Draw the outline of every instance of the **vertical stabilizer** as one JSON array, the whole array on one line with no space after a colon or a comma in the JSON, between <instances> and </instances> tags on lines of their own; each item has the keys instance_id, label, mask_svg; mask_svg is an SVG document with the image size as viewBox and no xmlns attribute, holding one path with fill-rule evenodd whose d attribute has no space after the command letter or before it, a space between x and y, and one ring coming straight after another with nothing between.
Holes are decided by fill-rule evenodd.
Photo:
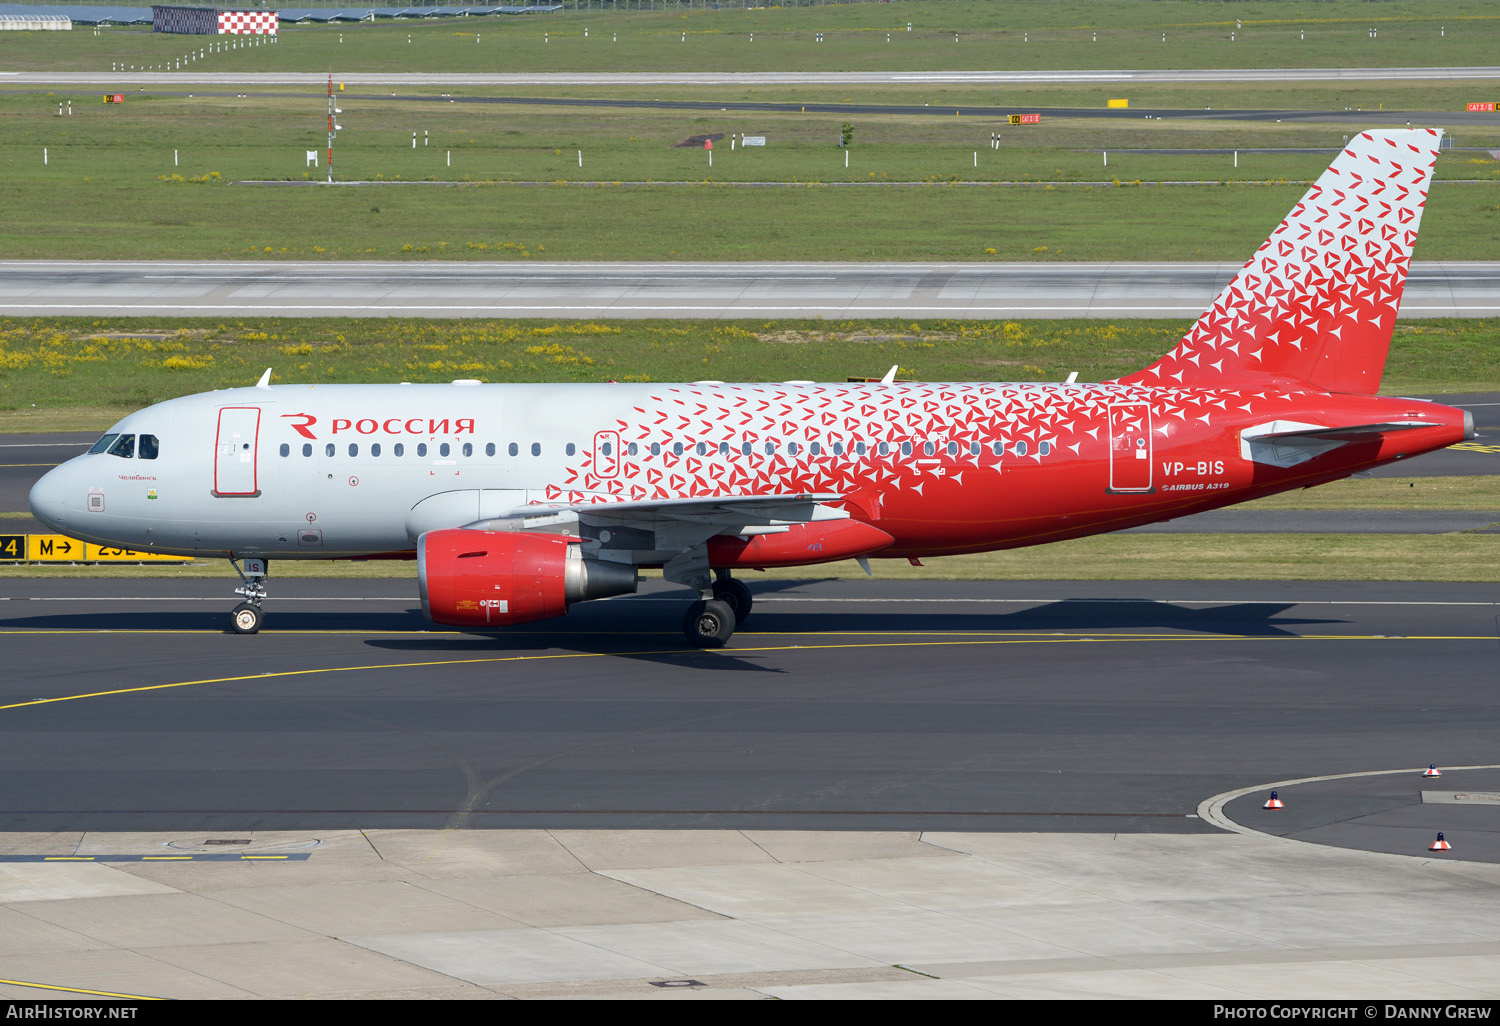
<instances>
[{"instance_id":1,"label":"vertical stabilizer","mask_svg":"<svg viewBox=\"0 0 1500 1026\"><path fill-rule=\"evenodd\" d=\"M1366 131L1353 139L1174 349L1154 365L1120 380L1138 384L1217 386L1309 386L1334 392L1373 394L1378 390L1439 146L1441 130Z\"/></svg>"}]
</instances>

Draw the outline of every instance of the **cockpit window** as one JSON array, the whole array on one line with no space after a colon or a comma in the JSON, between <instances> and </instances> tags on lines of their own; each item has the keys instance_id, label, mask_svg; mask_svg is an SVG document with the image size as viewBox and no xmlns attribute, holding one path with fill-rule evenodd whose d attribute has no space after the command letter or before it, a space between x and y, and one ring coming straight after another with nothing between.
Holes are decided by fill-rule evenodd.
<instances>
[{"instance_id":1,"label":"cockpit window","mask_svg":"<svg viewBox=\"0 0 1500 1026\"><path fill-rule=\"evenodd\" d=\"M133 458L135 451L136 436L132 434L123 434L108 448L108 454L123 458Z\"/></svg>"},{"instance_id":2,"label":"cockpit window","mask_svg":"<svg viewBox=\"0 0 1500 1026\"><path fill-rule=\"evenodd\" d=\"M88 451L89 454L96 454L106 452L115 439L119 437L117 433L109 433L101 437Z\"/></svg>"},{"instance_id":3,"label":"cockpit window","mask_svg":"<svg viewBox=\"0 0 1500 1026\"><path fill-rule=\"evenodd\" d=\"M157 458L159 450L159 444L156 436L147 434L141 434L139 441L138 459L153 460Z\"/></svg>"}]
</instances>

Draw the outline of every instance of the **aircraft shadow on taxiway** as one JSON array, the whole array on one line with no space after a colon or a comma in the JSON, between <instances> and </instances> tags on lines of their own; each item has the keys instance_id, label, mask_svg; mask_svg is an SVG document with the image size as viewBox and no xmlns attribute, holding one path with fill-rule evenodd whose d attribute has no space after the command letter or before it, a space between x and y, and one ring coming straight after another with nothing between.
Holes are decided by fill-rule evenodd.
<instances>
[{"instance_id":1,"label":"aircraft shadow on taxiway","mask_svg":"<svg viewBox=\"0 0 1500 1026\"><path fill-rule=\"evenodd\" d=\"M1144 630L1254 636L1295 636L1295 627L1345 623L1339 618L1283 617L1295 603L1253 602L1197 607L1146 599L1103 599L1080 597L1054 601L1011 612L954 612L950 607L920 611L882 612L865 606L831 612L808 609L773 609L761 604L745 628L761 635L799 635L855 631L867 635L938 631L1006 633ZM304 608L269 610L265 634L246 644L281 634L334 631L371 632L361 643L374 648L434 652L498 647L519 650L562 648L629 655L678 648L678 612L673 603L652 598L641 601L626 598L576 608L567 618L487 632L455 632L430 624L416 607L395 611L310 611ZM0 622L8 630L134 631L147 629L229 634L227 610L162 611L131 610L13 617ZM387 632L414 632L414 637L381 637Z\"/></svg>"}]
</instances>

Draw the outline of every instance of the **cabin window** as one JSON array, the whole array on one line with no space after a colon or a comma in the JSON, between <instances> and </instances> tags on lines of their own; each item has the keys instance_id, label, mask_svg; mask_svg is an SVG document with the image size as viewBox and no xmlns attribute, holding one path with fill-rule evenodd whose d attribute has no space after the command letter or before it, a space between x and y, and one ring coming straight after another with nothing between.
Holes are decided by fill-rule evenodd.
<instances>
[{"instance_id":1,"label":"cabin window","mask_svg":"<svg viewBox=\"0 0 1500 1026\"><path fill-rule=\"evenodd\" d=\"M765 454L769 456L775 455L776 449L776 443L773 441L767 441L765 444Z\"/></svg>"},{"instance_id":2,"label":"cabin window","mask_svg":"<svg viewBox=\"0 0 1500 1026\"><path fill-rule=\"evenodd\" d=\"M290 454L290 446L286 443L282 443L279 448L279 454L283 457L288 457Z\"/></svg>"},{"instance_id":3,"label":"cabin window","mask_svg":"<svg viewBox=\"0 0 1500 1026\"><path fill-rule=\"evenodd\" d=\"M310 443L305 443L302 447L302 455L305 457L312 457L313 448Z\"/></svg>"},{"instance_id":4,"label":"cabin window","mask_svg":"<svg viewBox=\"0 0 1500 1026\"><path fill-rule=\"evenodd\" d=\"M994 455L998 456L1003 455L1005 450L1004 443L1000 441L997 441L993 443L992 447Z\"/></svg>"},{"instance_id":5,"label":"cabin window","mask_svg":"<svg viewBox=\"0 0 1500 1026\"><path fill-rule=\"evenodd\" d=\"M143 434L139 438L138 458L149 460L153 460L157 458L159 450L159 444L155 435Z\"/></svg>"},{"instance_id":6,"label":"cabin window","mask_svg":"<svg viewBox=\"0 0 1500 1026\"><path fill-rule=\"evenodd\" d=\"M404 456L404 444L398 442L393 445L393 455L398 458Z\"/></svg>"},{"instance_id":7,"label":"cabin window","mask_svg":"<svg viewBox=\"0 0 1500 1026\"><path fill-rule=\"evenodd\" d=\"M1020 456L1024 456L1027 454L1028 446L1026 441L1022 440L1014 444L1013 449L1015 455Z\"/></svg>"},{"instance_id":8,"label":"cabin window","mask_svg":"<svg viewBox=\"0 0 1500 1026\"><path fill-rule=\"evenodd\" d=\"M492 442L486 444L485 451L485 455L488 457L493 457L496 453L496 445Z\"/></svg>"},{"instance_id":9,"label":"cabin window","mask_svg":"<svg viewBox=\"0 0 1500 1026\"><path fill-rule=\"evenodd\" d=\"M901 454L904 456L910 456L912 452L912 446L909 441L901 442Z\"/></svg>"},{"instance_id":10,"label":"cabin window","mask_svg":"<svg viewBox=\"0 0 1500 1026\"><path fill-rule=\"evenodd\" d=\"M924 444L924 454L927 456L933 456L935 453L935 443L929 441Z\"/></svg>"},{"instance_id":11,"label":"cabin window","mask_svg":"<svg viewBox=\"0 0 1500 1026\"><path fill-rule=\"evenodd\" d=\"M980 454L981 448L979 441L971 441L969 448L969 452L971 456L976 456Z\"/></svg>"},{"instance_id":12,"label":"cabin window","mask_svg":"<svg viewBox=\"0 0 1500 1026\"><path fill-rule=\"evenodd\" d=\"M439 450L439 456L445 458L449 456L451 451L450 444L446 443L440 443Z\"/></svg>"},{"instance_id":13,"label":"cabin window","mask_svg":"<svg viewBox=\"0 0 1500 1026\"><path fill-rule=\"evenodd\" d=\"M842 441L835 441L832 445L832 451L835 456L842 456L844 453L844 447Z\"/></svg>"},{"instance_id":14,"label":"cabin window","mask_svg":"<svg viewBox=\"0 0 1500 1026\"><path fill-rule=\"evenodd\" d=\"M357 443L351 443L348 447L348 455L351 457L357 457L359 450Z\"/></svg>"},{"instance_id":15,"label":"cabin window","mask_svg":"<svg viewBox=\"0 0 1500 1026\"><path fill-rule=\"evenodd\" d=\"M704 456L707 452L707 447L706 443L700 441L700 442L696 444L696 454L699 456Z\"/></svg>"},{"instance_id":16,"label":"cabin window","mask_svg":"<svg viewBox=\"0 0 1500 1026\"><path fill-rule=\"evenodd\" d=\"M541 454L541 446L539 442L532 442L530 449L531 455L538 458ZM631 444L632 454L633 456L634 444Z\"/></svg>"},{"instance_id":17,"label":"cabin window","mask_svg":"<svg viewBox=\"0 0 1500 1026\"><path fill-rule=\"evenodd\" d=\"M947 448L948 455L955 456L958 454L959 448L957 441L949 441Z\"/></svg>"},{"instance_id":18,"label":"cabin window","mask_svg":"<svg viewBox=\"0 0 1500 1026\"><path fill-rule=\"evenodd\" d=\"M890 450L888 442L882 441L878 443L878 454L881 456L885 456L889 455Z\"/></svg>"},{"instance_id":19,"label":"cabin window","mask_svg":"<svg viewBox=\"0 0 1500 1026\"><path fill-rule=\"evenodd\" d=\"M659 456L661 451L660 443L652 442L649 448L650 454L653 456Z\"/></svg>"},{"instance_id":20,"label":"cabin window","mask_svg":"<svg viewBox=\"0 0 1500 1026\"><path fill-rule=\"evenodd\" d=\"M680 442L675 442L672 447L673 455L677 456L681 456L683 452L683 444Z\"/></svg>"},{"instance_id":21,"label":"cabin window","mask_svg":"<svg viewBox=\"0 0 1500 1026\"><path fill-rule=\"evenodd\" d=\"M461 451L464 457L471 457L473 454L473 448L472 444L467 442L463 444Z\"/></svg>"},{"instance_id":22,"label":"cabin window","mask_svg":"<svg viewBox=\"0 0 1500 1026\"><path fill-rule=\"evenodd\" d=\"M862 456L866 455L867 451L866 443L862 441L858 441L855 445L855 450L857 455Z\"/></svg>"},{"instance_id":23,"label":"cabin window","mask_svg":"<svg viewBox=\"0 0 1500 1026\"><path fill-rule=\"evenodd\" d=\"M730 451L730 444L726 441L720 441L718 448L719 455L728 455Z\"/></svg>"},{"instance_id":24,"label":"cabin window","mask_svg":"<svg viewBox=\"0 0 1500 1026\"><path fill-rule=\"evenodd\" d=\"M518 443L514 442L508 443L507 451L509 456L514 457L519 455L519 448Z\"/></svg>"},{"instance_id":25,"label":"cabin window","mask_svg":"<svg viewBox=\"0 0 1500 1026\"><path fill-rule=\"evenodd\" d=\"M576 454L576 447L574 443L568 442L565 447L565 455L572 456ZM653 445L653 454L656 454L656 447Z\"/></svg>"},{"instance_id":26,"label":"cabin window","mask_svg":"<svg viewBox=\"0 0 1500 1026\"><path fill-rule=\"evenodd\" d=\"M1051 444L1047 441L1043 441L1039 443L1038 450L1039 454L1043 456L1049 455L1051 450Z\"/></svg>"},{"instance_id":27,"label":"cabin window","mask_svg":"<svg viewBox=\"0 0 1500 1026\"><path fill-rule=\"evenodd\" d=\"M418 443L416 453L418 457L426 457L428 452L428 448L426 443Z\"/></svg>"},{"instance_id":28,"label":"cabin window","mask_svg":"<svg viewBox=\"0 0 1500 1026\"><path fill-rule=\"evenodd\" d=\"M821 447L819 442L814 441L814 442L809 443L809 453L813 456L818 456L821 452Z\"/></svg>"},{"instance_id":29,"label":"cabin window","mask_svg":"<svg viewBox=\"0 0 1500 1026\"><path fill-rule=\"evenodd\" d=\"M372 443L370 447L370 456L378 458L381 454L381 445L378 443Z\"/></svg>"},{"instance_id":30,"label":"cabin window","mask_svg":"<svg viewBox=\"0 0 1500 1026\"><path fill-rule=\"evenodd\" d=\"M325 455L330 458L336 456L336 446L332 443L328 443L325 448Z\"/></svg>"},{"instance_id":31,"label":"cabin window","mask_svg":"<svg viewBox=\"0 0 1500 1026\"><path fill-rule=\"evenodd\" d=\"M638 452L638 447L636 442L628 442L626 448L627 455L634 457Z\"/></svg>"}]
</instances>

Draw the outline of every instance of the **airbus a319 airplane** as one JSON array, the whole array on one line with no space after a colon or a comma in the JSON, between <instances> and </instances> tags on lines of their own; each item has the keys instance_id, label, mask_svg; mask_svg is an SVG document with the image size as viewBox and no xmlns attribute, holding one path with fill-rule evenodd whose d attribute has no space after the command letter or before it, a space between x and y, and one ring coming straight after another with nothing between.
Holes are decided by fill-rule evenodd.
<instances>
[{"instance_id":1,"label":"airbus a319 airplane","mask_svg":"<svg viewBox=\"0 0 1500 1026\"><path fill-rule=\"evenodd\" d=\"M44 525L80 539L145 551L229 558L244 580L231 624L241 634L259 630L269 560L415 557L423 610L436 623L479 630L562 616L573 602L634 592L640 569L656 567L693 592L683 631L695 646L721 646L750 613L751 595L733 571L850 559L927 557L1026 546L1128 528L1333 480L1473 437L1472 419L1464 411L1424 401L1376 396L1441 136L1440 131L1365 132L1350 143L1173 350L1145 370L1103 383L946 383L618 384L269 385L216 391L161 403L124 418L84 454L50 471L30 492L31 511Z\"/></svg>"}]
</instances>

